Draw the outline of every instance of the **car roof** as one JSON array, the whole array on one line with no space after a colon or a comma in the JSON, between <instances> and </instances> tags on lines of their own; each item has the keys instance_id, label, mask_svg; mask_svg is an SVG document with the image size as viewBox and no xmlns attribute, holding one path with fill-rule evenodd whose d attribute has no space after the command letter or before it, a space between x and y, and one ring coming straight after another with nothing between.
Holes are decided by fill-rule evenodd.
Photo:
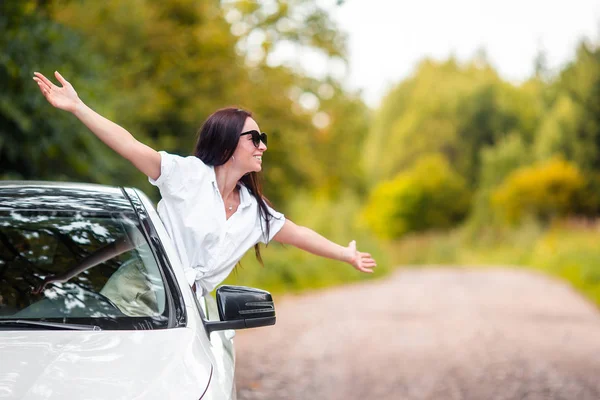
<instances>
[{"instance_id":1,"label":"car roof","mask_svg":"<svg viewBox=\"0 0 600 400\"><path fill-rule=\"evenodd\" d=\"M40 181L0 181L0 210L40 210L63 211L110 212L135 212L129 199L122 188L113 186L84 183L54 182Z\"/></svg>"}]
</instances>

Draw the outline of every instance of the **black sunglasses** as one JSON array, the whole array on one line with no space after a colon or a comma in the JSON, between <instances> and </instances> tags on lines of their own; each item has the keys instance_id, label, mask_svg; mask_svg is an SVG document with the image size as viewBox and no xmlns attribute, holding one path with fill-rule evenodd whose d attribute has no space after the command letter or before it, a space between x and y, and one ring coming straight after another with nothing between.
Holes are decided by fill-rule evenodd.
<instances>
[{"instance_id":1,"label":"black sunglasses","mask_svg":"<svg viewBox=\"0 0 600 400\"><path fill-rule=\"evenodd\" d=\"M266 147L267 143L267 134L263 132L264 133L259 133L259 132L255 130L251 130L240 134L240 136L247 135L249 134L252 135L252 142L257 149L260 145L261 140L265 145Z\"/></svg>"}]
</instances>

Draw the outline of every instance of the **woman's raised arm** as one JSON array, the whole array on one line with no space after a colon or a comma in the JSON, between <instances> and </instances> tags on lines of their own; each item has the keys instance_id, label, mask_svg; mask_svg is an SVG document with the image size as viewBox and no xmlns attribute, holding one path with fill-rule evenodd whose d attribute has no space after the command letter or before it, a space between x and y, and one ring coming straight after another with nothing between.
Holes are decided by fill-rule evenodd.
<instances>
[{"instance_id":1,"label":"woman's raised arm","mask_svg":"<svg viewBox=\"0 0 600 400\"><path fill-rule=\"evenodd\" d=\"M39 72L35 72L33 78L37 83L42 93L50 103L55 107L72 113L83 123L101 140L112 149L128 160L143 173L153 179L157 179L160 175L161 156L158 152L135 139L127 130L98 114L82 102L71 84L67 81L56 71L55 76L62 86L57 86Z\"/></svg>"}]
</instances>

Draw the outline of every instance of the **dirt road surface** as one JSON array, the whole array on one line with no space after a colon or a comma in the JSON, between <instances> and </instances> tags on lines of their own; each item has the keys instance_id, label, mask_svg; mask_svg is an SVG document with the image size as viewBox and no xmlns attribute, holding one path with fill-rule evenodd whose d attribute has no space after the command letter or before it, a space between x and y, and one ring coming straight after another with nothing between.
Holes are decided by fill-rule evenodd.
<instances>
[{"instance_id":1,"label":"dirt road surface","mask_svg":"<svg viewBox=\"0 0 600 400\"><path fill-rule=\"evenodd\" d=\"M533 272L507 269L447 269L402 270L386 279L294 296L276 297L277 322L275 326L238 332L236 337L238 398L242 400L259 399L451 399L556 399L575 400L600 399L600 312L566 284Z\"/></svg>"}]
</instances>

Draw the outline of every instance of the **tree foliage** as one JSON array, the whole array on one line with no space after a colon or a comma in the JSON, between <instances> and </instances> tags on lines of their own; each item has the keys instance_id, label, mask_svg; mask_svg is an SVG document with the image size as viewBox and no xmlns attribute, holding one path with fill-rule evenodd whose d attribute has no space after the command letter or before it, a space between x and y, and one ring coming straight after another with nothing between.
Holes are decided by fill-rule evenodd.
<instances>
[{"instance_id":1,"label":"tree foliage","mask_svg":"<svg viewBox=\"0 0 600 400\"><path fill-rule=\"evenodd\" d=\"M412 168L397 175L394 179L380 183L373 191L365 208L364 217L371 228L380 236L386 238L397 238L408 232L416 232L432 229L442 229L451 227L463 219L469 209L469 193L464 180L453 170L443 156L438 154L425 156L418 160Z\"/></svg>"},{"instance_id":2,"label":"tree foliage","mask_svg":"<svg viewBox=\"0 0 600 400\"><path fill-rule=\"evenodd\" d=\"M363 159L367 175L375 187L374 192L381 203L386 196L393 196L391 186L386 186L390 192L385 195L377 183L398 174L408 173L423 154L434 152L443 154L455 171L464 178L474 195L470 213L470 221L481 227L498 222L498 211L512 221L519 221L525 214L544 221L554 215L599 215L600 205L600 48L590 43L582 41L577 50L575 59L557 74L551 75L544 66L542 55L536 61L536 74L526 82L517 85L503 81L482 57L462 64L453 59L442 62L426 60L420 64L413 75L392 88L375 115L371 129L365 143L366 151ZM401 223L397 228L397 232L407 231Z\"/></svg>"},{"instance_id":3,"label":"tree foliage","mask_svg":"<svg viewBox=\"0 0 600 400\"><path fill-rule=\"evenodd\" d=\"M543 163L518 169L509 175L503 183L493 192L492 203L509 222L515 223L520 221L523 217L531 216L545 222L557 217L563 216L575 209L577 199L585 184L583 176L576 166L560 159L553 159Z\"/></svg>"},{"instance_id":4,"label":"tree foliage","mask_svg":"<svg viewBox=\"0 0 600 400\"><path fill-rule=\"evenodd\" d=\"M521 91L509 84L502 81L488 64L474 61L464 66L452 59L445 62L423 61L412 77L401 83L388 94L375 118L366 146L365 160L367 171L372 179L385 179L409 167L420 155L432 152L441 152L472 187L476 187L482 147L491 146L511 131L528 132L535 127L540 107L535 91Z\"/></svg>"},{"instance_id":5,"label":"tree foliage","mask_svg":"<svg viewBox=\"0 0 600 400\"><path fill-rule=\"evenodd\" d=\"M135 185L154 192L141 174L110 151L72 117L51 108L39 93L30 76L36 69L50 76L57 69L73 83L81 98L94 109L128 129L139 140L155 148L186 155L192 152L200 123L217 108L233 105L251 110L262 129L270 133L270 146L265 158L266 195L281 208L297 191L312 188L333 195L342 184L359 191L362 171L341 163L358 159L360 143L366 135L368 112L362 101L331 78L320 80L308 77L291 66L272 64L267 57L276 46L285 44L318 50L326 57L345 58L345 38L324 10L311 1L207 1L185 0L80 1L50 0L45 2L8 0L2 3L3 11L0 20L2 48L0 71L4 87L0 96L0 176L8 178L81 180L112 184ZM330 155L342 145L343 151L335 161ZM307 107L303 101L307 96L314 98L314 106Z\"/></svg>"},{"instance_id":6,"label":"tree foliage","mask_svg":"<svg viewBox=\"0 0 600 400\"><path fill-rule=\"evenodd\" d=\"M562 142L564 146L564 156L578 165L586 171L593 170L600 171L600 47L582 42L578 47L575 60L562 71L556 83L556 115L550 115L558 120L561 126ZM560 103L566 97L570 103L565 104L566 100Z\"/></svg>"},{"instance_id":7,"label":"tree foliage","mask_svg":"<svg viewBox=\"0 0 600 400\"><path fill-rule=\"evenodd\" d=\"M99 87L91 78L103 65L103 58L79 53L82 43L81 38L72 30L52 20L50 6L34 1L8 1L0 3L0 84L0 177L16 179L41 179L51 177L58 180L75 179L98 181L109 181L112 176L112 170L119 165L117 158L97 147L95 140L70 117L56 112L49 107L32 80L33 72L49 65L62 70L65 74L74 76L74 83L81 87L80 96L89 97Z\"/></svg>"}]
</instances>

